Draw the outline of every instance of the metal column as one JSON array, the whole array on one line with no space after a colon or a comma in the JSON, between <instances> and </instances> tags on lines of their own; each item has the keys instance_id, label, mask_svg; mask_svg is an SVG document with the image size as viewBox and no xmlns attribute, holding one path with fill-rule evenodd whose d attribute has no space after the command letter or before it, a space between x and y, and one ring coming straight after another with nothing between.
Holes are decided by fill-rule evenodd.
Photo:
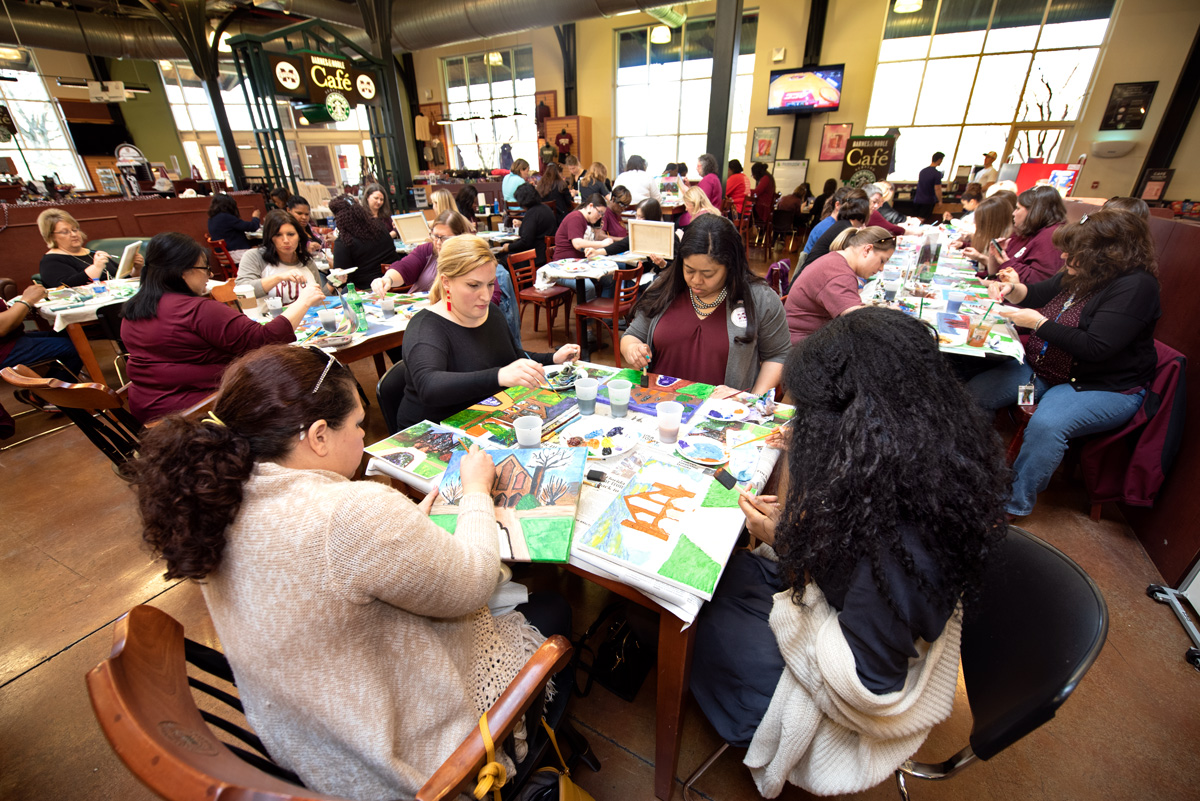
<instances>
[{"instance_id":1,"label":"metal column","mask_svg":"<svg viewBox=\"0 0 1200 801\"><path fill-rule=\"evenodd\" d=\"M743 0L718 0L716 20L706 151L716 157L719 176L724 179L727 160L736 67L736 59L739 53L743 11Z\"/></svg>"}]
</instances>

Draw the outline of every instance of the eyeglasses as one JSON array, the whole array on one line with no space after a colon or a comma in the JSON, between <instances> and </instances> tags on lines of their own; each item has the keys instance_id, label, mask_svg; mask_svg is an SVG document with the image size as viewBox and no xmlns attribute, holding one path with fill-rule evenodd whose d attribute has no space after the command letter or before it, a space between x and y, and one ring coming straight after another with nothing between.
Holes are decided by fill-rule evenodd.
<instances>
[{"instance_id":1,"label":"eyeglasses","mask_svg":"<svg viewBox=\"0 0 1200 801\"><path fill-rule=\"evenodd\" d=\"M211 277L214 273L207 263L194 265L195 266L191 269L204 270L207 276Z\"/></svg>"},{"instance_id":2,"label":"eyeglasses","mask_svg":"<svg viewBox=\"0 0 1200 801\"><path fill-rule=\"evenodd\" d=\"M442 235L430 234L430 240L435 241L439 243L443 243L454 235Z\"/></svg>"},{"instance_id":3,"label":"eyeglasses","mask_svg":"<svg viewBox=\"0 0 1200 801\"><path fill-rule=\"evenodd\" d=\"M72 235L80 233L81 228L75 227L64 230L57 230L52 233L55 235Z\"/></svg>"}]
</instances>

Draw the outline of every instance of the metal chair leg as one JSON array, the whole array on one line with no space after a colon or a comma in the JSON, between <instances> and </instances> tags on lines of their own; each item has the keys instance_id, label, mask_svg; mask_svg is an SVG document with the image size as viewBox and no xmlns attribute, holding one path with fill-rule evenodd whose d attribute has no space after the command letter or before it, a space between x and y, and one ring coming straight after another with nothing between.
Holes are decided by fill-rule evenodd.
<instances>
[{"instance_id":1,"label":"metal chair leg","mask_svg":"<svg viewBox=\"0 0 1200 801\"><path fill-rule=\"evenodd\" d=\"M895 771L895 776L898 790L901 797L902 801L909 801L909 794L906 787L904 773L899 769Z\"/></svg>"},{"instance_id":2,"label":"metal chair leg","mask_svg":"<svg viewBox=\"0 0 1200 801\"><path fill-rule=\"evenodd\" d=\"M727 742L723 744L703 762L696 771L687 778L683 785L683 798L687 801L695 801L692 792L692 787L700 778L730 746Z\"/></svg>"}]
</instances>

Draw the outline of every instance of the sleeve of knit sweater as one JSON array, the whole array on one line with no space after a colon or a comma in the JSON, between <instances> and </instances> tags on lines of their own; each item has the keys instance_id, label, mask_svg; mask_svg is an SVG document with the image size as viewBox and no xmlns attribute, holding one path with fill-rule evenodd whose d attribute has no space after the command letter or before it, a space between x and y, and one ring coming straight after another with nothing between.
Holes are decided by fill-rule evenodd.
<instances>
[{"instance_id":1,"label":"sleeve of knit sweater","mask_svg":"<svg viewBox=\"0 0 1200 801\"><path fill-rule=\"evenodd\" d=\"M244 253L238 265L238 272L235 281L236 285L248 285L252 286L256 297L263 297L266 293L262 283L262 273L264 262L261 248L254 248Z\"/></svg>"},{"instance_id":2,"label":"sleeve of knit sweater","mask_svg":"<svg viewBox=\"0 0 1200 801\"><path fill-rule=\"evenodd\" d=\"M456 531L453 535L434 524L408 499L392 489L373 482L355 482L355 488L331 516L326 542L327 575L333 589L354 603L366 604L376 599L415 614L438 618L460 617L485 606L499 579L500 563L493 504L485 493L469 493L461 500Z\"/></svg>"}]
</instances>

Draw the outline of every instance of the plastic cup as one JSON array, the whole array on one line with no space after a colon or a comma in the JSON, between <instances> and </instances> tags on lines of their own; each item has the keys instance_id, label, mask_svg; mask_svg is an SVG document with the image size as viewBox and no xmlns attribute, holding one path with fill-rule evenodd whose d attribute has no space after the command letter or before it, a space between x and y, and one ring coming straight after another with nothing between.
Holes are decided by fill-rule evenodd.
<instances>
[{"instance_id":1,"label":"plastic cup","mask_svg":"<svg viewBox=\"0 0 1200 801\"><path fill-rule=\"evenodd\" d=\"M514 426L518 445L524 448L534 448L540 446L542 427L542 419L535 415L524 415L517 418L514 422Z\"/></svg>"},{"instance_id":2,"label":"plastic cup","mask_svg":"<svg viewBox=\"0 0 1200 801\"><path fill-rule=\"evenodd\" d=\"M267 310L269 315L274 318L280 315L283 309L283 301L281 297L275 296L267 297Z\"/></svg>"},{"instance_id":3,"label":"plastic cup","mask_svg":"<svg viewBox=\"0 0 1200 801\"><path fill-rule=\"evenodd\" d=\"M683 413L683 405L677 402L669 401L656 403L656 413L658 424L658 433L659 441L664 444L673 444L677 441Z\"/></svg>"},{"instance_id":4,"label":"plastic cup","mask_svg":"<svg viewBox=\"0 0 1200 801\"><path fill-rule=\"evenodd\" d=\"M885 301L892 302L896 299L900 289L904 284L898 277L890 280L885 280L883 283L884 297Z\"/></svg>"},{"instance_id":5,"label":"plastic cup","mask_svg":"<svg viewBox=\"0 0 1200 801\"><path fill-rule=\"evenodd\" d=\"M599 383L597 379L589 378L583 378L577 380L575 384L576 399L577 399L580 412L583 415L591 415L595 413L595 405L598 388Z\"/></svg>"},{"instance_id":6,"label":"plastic cup","mask_svg":"<svg viewBox=\"0 0 1200 801\"><path fill-rule=\"evenodd\" d=\"M611 413L613 418L622 418L627 415L632 383L626 380L619 379L608 382Z\"/></svg>"},{"instance_id":7,"label":"plastic cup","mask_svg":"<svg viewBox=\"0 0 1200 801\"><path fill-rule=\"evenodd\" d=\"M981 316L972 315L970 319L967 345L973 347L984 347L991 331L994 323L987 320L986 316Z\"/></svg>"},{"instance_id":8,"label":"plastic cup","mask_svg":"<svg viewBox=\"0 0 1200 801\"><path fill-rule=\"evenodd\" d=\"M318 312L318 318L324 330L330 333L336 332L338 325L336 311L332 309L320 309Z\"/></svg>"},{"instance_id":9,"label":"plastic cup","mask_svg":"<svg viewBox=\"0 0 1200 801\"><path fill-rule=\"evenodd\" d=\"M883 280L887 281L898 280L901 276L901 270L897 267L892 267L885 267L882 273Z\"/></svg>"},{"instance_id":10,"label":"plastic cup","mask_svg":"<svg viewBox=\"0 0 1200 801\"><path fill-rule=\"evenodd\" d=\"M387 298L380 302L381 310L384 318L389 318L395 315L395 299Z\"/></svg>"},{"instance_id":11,"label":"plastic cup","mask_svg":"<svg viewBox=\"0 0 1200 801\"><path fill-rule=\"evenodd\" d=\"M947 293L947 306L946 311L949 313L959 313L961 308L961 304L967 299L967 293L960 291L951 291Z\"/></svg>"}]
</instances>

